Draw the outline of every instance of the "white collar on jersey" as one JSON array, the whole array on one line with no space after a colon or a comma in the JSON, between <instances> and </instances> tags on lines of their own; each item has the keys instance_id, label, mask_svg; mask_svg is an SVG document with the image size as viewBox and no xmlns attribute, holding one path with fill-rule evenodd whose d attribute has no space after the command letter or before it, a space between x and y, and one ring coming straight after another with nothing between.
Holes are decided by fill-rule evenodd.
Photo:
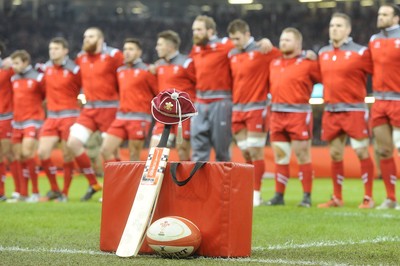
<instances>
[{"instance_id":1,"label":"white collar on jersey","mask_svg":"<svg viewBox=\"0 0 400 266\"><path fill-rule=\"evenodd\" d=\"M168 62L179 54L179 51L178 51L174 52L174 53L170 55L165 58Z\"/></svg>"},{"instance_id":2,"label":"white collar on jersey","mask_svg":"<svg viewBox=\"0 0 400 266\"><path fill-rule=\"evenodd\" d=\"M32 65L29 65L19 74L24 75L25 74L32 69Z\"/></svg>"},{"instance_id":3,"label":"white collar on jersey","mask_svg":"<svg viewBox=\"0 0 400 266\"><path fill-rule=\"evenodd\" d=\"M342 45L347 44L348 44L353 41L353 38L352 37L348 37L343 43ZM331 44L334 42L331 40L329 40L329 43Z\"/></svg>"},{"instance_id":4,"label":"white collar on jersey","mask_svg":"<svg viewBox=\"0 0 400 266\"><path fill-rule=\"evenodd\" d=\"M254 42L254 37L251 36L248 42L244 45L243 50L247 49L248 46L253 42Z\"/></svg>"},{"instance_id":5,"label":"white collar on jersey","mask_svg":"<svg viewBox=\"0 0 400 266\"><path fill-rule=\"evenodd\" d=\"M381 31L391 31L399 28L400 26L400 24L399 26L398 24L384 29Z\"/></svg>"}]
</instances>

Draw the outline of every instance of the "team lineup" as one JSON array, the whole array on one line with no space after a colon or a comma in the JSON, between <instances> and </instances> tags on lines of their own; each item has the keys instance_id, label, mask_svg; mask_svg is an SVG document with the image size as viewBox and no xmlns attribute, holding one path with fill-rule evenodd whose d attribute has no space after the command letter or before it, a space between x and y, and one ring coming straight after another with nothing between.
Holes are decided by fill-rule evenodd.
<instances>
[{"instance_id":1,"label":"team lineup","mask_svg":"<svg viewBox=\"0 0 400 266\"><path fill-rule=\"evenodd\" d=\"M304 191L298 206L307 208L312 206L313 171L311 153L311 145L313 122L312 111L309 101L314 83L323 83L325 108L322 120L322 140L328 142L331 159L332 198L316 206L320 208L343 207L342 186L344 177L343 152L348 138L360 162L360 174L365 193L358 208L374 208L373 188L374 166L368 150L372 134L380 160L380 168L386 191L386 197L377 209L400 209L396 197L395 183L397 170L393 156L394 148L400 151L400 90L397 86L400 82L397 72L400 63L400 8L393 4L384 4L379 9L377 16L378 33L372 36L367 47L359 44L351 39L351 18L343 13L333 13L329 26L330 43L319 51L318 56L302 49L302 33L294 27L285 28L281 34L278 47L274 47L267 37L255 41L247 23L240 19L232 20L227 29L228 37L220 38L216 36L216 25L213 18L203 15L196 17L192 25L193 47L189 55L179 53L180 36L172 30L161 31L157 36L156 50L159 60L151 64L141 61L142 45L139 39L126 38L122 50L107 46L101 29L94 27L86 29L83 36L82 52L73 60L69 58L68 42L63 37L55 37L49 41L49 61L34 68L28 51L16 50L7 59L1 46L0 93L2 100L0 104L0 200L10 202L67 201L75 161L90 185L80 200L86 201L102 190L85 147L90 137L98 130L103 137L100 152L105 163L119 161L119 147L127 140L131 161L137 161L147 137L151 133L150 147L155 147L160 140L164 125L157 120L152 129L151 101L158 93L172 88L187 93L195 104L198 115L172 127L168 143L175 146L181 161L209 161L211 149L215 149L216 161L230 161L230 147L233 140L241 151L247 163L254 165L254 185L253 206L269 206L284 205L285 188L291 175L289 165L292 149L299 165L299 177ZM265 171L264 150L268 131L275 159L275 193L269 201L261 198L262 177ZM57 184L55 167L51 159L51 152L60 142L62 147L64 179L63 188ZM36 154L50 184L50 189L44 198L39 193ZM368 74L372 76L374 103L370 112L364 101ZM5 194L4 182L6 171L6 160L14 182L14 191L8 199ZM87 101L82 107L76 99L82 90ZM31 194L27 189L31 179Z\"/></svg>"}]
</instances>

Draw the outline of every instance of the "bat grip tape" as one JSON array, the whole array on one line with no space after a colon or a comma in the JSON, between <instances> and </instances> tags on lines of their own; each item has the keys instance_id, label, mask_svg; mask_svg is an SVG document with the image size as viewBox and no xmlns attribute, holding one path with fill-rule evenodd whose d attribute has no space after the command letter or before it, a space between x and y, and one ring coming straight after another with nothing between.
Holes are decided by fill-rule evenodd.
<instances>
[{"instance_id":1,"label":"bat grip tape","mask_svg":"<svg viewBox=\"0 0 400 266\"><path fill-rule=\"evenodd\" d=\"M172 125L168 124L165 124L161 137L161 138L158 145L156 146L159 147L167 147L167 145L171 128Z\"/></svg>"}]
</instances>

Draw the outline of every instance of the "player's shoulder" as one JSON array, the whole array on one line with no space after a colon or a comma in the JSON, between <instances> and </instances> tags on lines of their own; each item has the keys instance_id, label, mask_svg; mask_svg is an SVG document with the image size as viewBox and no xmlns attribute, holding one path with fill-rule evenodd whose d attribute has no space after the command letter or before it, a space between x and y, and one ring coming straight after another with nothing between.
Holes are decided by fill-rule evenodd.
<instances>
[{"instance_id":1,"label":"player's shoulder","mask_svg":"<svg viewBox=\"0 0 400 266\"><path fill-rule=\"evenodd\" d=\"M64 61L63 68L67 70L68 70L74 74L77 74L78 73L80 69L79 65L77 65L74 61L69 58L66 58L65 63Z\"/></svg>"},{"instance_id":2,"label":"player's shoulder","mask_svg":"<svg viewBox=\"0 0 400 266\"><path fill-rule=\"evenodd\" d=\"M341 48L341 50L353 52L361 55L368 49L366 46L359 44L355 42L351 39L350 39L344 43Z\"/></svg>"},{"instance_id":3,"label":"player's shoulder","mask_svg":"<svg viewBox=\"0 0 400 266\"><path fill-rule=\"evenodd\" d=\"M33 68L32 66L29 66L29 68L25 73L21 74L15 74L11 77L11 81L15 81L25 79L36 80L34 81L40 82L43 78L43 73L41 73Z\"/></svg>"},{"instance_id":4,"label":"player's shoulder","mask_svg":"<svg viewBox=\"0 0 400 266\"><path fill-rule=\"evenodd\" d=\"M175 57L171 59L171 63L174 65L178 65L183 67L186 68L192 62L192 58L189 57L189 56L179 53L175 56Z\"/></svg>"},{"instance_id":5,"label":"player's shoulder","mask_svg":"<svg viewBox=\"0 0 400 266\"><path fill-rule=\"evenodd\" d=\"M139 61L138 62L134 64L134 68L137 69L143 70L144 71L148 71L149 69L149 65L145 63L141 60Z\"/></svg>"},{"instance_id":6,"label":"player's shoulder","mask_svg":"<svg viewBox=\"0 0 400 266\"><path fill-rule=\"evenodd\" d=\"M127 65L125 64L121 66L119 67L118 67L116 71L119 72L121 72L129 70L131 68Z\"/></svg>"},{"instance_id":7,"label":"player's shoulder","mask_svg":"<svg viewBox=\"0 0 400 266\"><path fill-rule=\"evenodd\" d=\"M334 48L332 44L328 44L330 45L326 45L320 48L320 50L318 52L319 55L324 54L322 53L330 52L334 50Z\"/></svg>"},{"instance_id":8,"label":"player's shoulder","mask_svg":"<svg viewBox=\"0 0 400 266\"><path fill-rule=\"evenodd\" d=\"M115 57L117 55L122 55L122 52L117 48L106 45L104 45L102 53L107 55L111 57Z\"/></svg>"}]
</instances>

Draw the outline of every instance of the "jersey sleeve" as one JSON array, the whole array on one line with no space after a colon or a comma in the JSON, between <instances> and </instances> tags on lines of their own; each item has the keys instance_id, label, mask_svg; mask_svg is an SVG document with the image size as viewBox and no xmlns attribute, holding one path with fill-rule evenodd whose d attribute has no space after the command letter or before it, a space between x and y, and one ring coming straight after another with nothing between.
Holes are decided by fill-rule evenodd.
<instances>
[{"instance_id":1,"label":"jersey sleeve","mask_svg":"<svg viewBox=\"0 0 400 266\"><path fill-rule=\"evenodd\" d=\"M370 50L369 49L365 49L367 50L364 50L361 56L362 69L363 69L365 73L372 74L373 72L373 64Z\"/></svg>"},{"instance_id":2,"label":"jersey sleeve","mask_svg":"<svg viewBox=\"0 0 400 266\"><path fill-rule=\"evenodd\" d=\"M310 75L311 79L315 85L315 83L320 83L322 82L322 78L320 70L318 61L316 60L310 60Z\"/></svg>"},{"instance_id":3,"label":"jersey sleeve","mask_svg":"<svg viewBox=\"0 0 400 266\"><path fill-rule=\"evenodd\" d=\"M146 73L146 80L149 87L153 95L156 96L158 93L158 86L157 79L155 75L148 71Z\"/></svg>"}]
</instances>

